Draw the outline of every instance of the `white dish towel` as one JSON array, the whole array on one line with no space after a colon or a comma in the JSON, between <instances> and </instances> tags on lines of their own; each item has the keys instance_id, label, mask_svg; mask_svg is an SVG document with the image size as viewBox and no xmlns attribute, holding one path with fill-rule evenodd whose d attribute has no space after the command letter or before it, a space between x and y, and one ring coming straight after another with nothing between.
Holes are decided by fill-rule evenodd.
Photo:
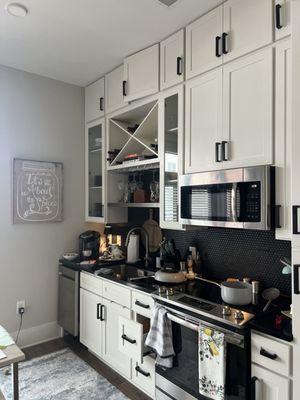
<instances>
[{"instance_id":1,"label":"white dish towel","mask_svg":"<svg viewBox=\"0 0 300 400\"><path fill-rule=\"evenodd\" d=\"M216 400L225 400L225 386L226 364L226 351L225 334L216 330L200 325L199 330L199 390L200 394L209 398Z\"/></svg>"}]
</instances>

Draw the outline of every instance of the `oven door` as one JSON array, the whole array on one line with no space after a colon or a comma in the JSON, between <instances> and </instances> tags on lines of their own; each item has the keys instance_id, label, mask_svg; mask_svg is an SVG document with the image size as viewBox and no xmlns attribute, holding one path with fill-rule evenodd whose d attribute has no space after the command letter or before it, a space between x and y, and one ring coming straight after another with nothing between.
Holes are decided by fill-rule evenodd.
<instances>
[{"instance_id":1,"label":"oven door","mask_svg":"<svg viewBox=\"0 0 300 400\"><path fill-rule=\"evenodd\" d=\"M177 332L174 344L174 350L177 355L174 359L174 365L172 369L165 369L156 365L156 399L161 400L167 400L174 399L179 400L208 399L199 393L198 343L198 331L199 323L192 322L189 318L179 315L170 311L167 316L172 320L173 328L173 332ZM225 395L225 400L248 400L250 397L250 349L249 342L245 336L226 330L226 372ZM217 330L224 331L223 328L204 322L204 324Z\"/></svg>"},{"instance_id":2,"label":"oven door","mask_svg":"<svg viewBox=\"0 0 300 400\"><path fill-rule=\"evenodd\" d=\"M212 226L238 228L255 229L269 229L270 227L268 216L270 202L269 191L270 184L269 181L269 167L251 167L253 168L238 169L195 174L185 175L180 178L180 197L181 223L189 225Z\"/></svg>"}]
</instances>

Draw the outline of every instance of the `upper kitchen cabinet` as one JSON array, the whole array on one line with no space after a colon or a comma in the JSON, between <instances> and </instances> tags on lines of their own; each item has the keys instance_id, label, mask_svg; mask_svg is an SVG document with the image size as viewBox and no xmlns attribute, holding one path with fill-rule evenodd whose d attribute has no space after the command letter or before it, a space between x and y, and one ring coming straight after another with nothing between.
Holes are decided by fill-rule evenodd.
<instances>
[{"instance_id":1,"label":"upper kitchen cabinet","mask_svg":"<svg viewBox=\"0 0 300 400\"><path fill-rule=\"evenodd\" d=\"M267 48L246 56L227 64L223 68L223 142L224 148L222 159L225 168L245 167L259 165L267 165L273 163L273 48Z\"/></svg>"},{"instance_id":2,"label":"upper kitchen cabinet","mask_svg":"<svg viewBox=\"0 0 300 400\"><path fill-rule=\"evenodd\" d=\"M277 40L289 35L291 32L291 0L276 0L275 3L275 10L274 14L275 22L275 36L276 40Z\"/></svg>"},{"instance_id":3,"label":"upper kitchen cabinet","mask_svg":"<svg viewBox=\"0 0 300 400\"><path fill-rule=\"evenodd\" d=\"M105 164L105 147L104 143L105 139L105 127L104 118L86 125L85 146L85 166L86 171L85 175L86 187L86 221L93 222L104 222L104 200L105 176L104 172Z\"/></svg>"},{"instance_id":4,"label":"upper kitchen cabinet","mask_svg":"<svg viewBox=\"0 0 300 400\"><path fill-rule=\"evenodd\" d=\"M104 106L105 102L104 95L104 89L105 85L104 82L104 78L102 78L90 85L85 88L85 121L90 122L104 116Z\"/></svg>"},{"instance_id":5,"label":"upper kitchen cabinet","mask_svg":"<svg viewBox=\"0 0 300 400\"><path fill-rule=\"evenodd\" d=\"M220 6L200 18L186 27L186 78L188 79L218 66L222 64L222 43L223 21L223 6Z\"/></svg>"},{"instance_id":6,"label":"upper kitchen cabinet","mask_svg":"<svg viewBox=\"0 0 300 400\"><path fill-rule=\"evenodd\" d=\"M275 83L276 87L275 108L275 146L276 186L276 238L282 240L291 240L291 198L292 146L292 108L291 104L292 100L292 53L290 39L276 44L276 74Z\"/></svg>"},{"instance_id":7,"label":"upper kitchen cabinet","mask_svg":"<svg viewBox=\"0 0 300 400\"><path fill-rule=\"evenodd\" d=\"M200 172L222 168L221 161L222 125L222 68L220 68L201 75L191 80L186 83L186 96L185 141L185 172L188 173Z\"/></svg>"},{"instance_id":8,"label":"upper kitchen cabinet","mask_svg":"<svg viewBox=\"0 0 300 400\"><path fill-rule=\"evenodd\" d=\"M224 56L224 62L226 62L262 47L272 42L273 38L273 0L253 0L249 1L241 0L228 0L223 4L224 20L224 30L222 36L222 49Z\"/></svg>"},{"instance_id":9,"label":"upper kitchen cabinet","mask_svg":"<svg viewBox=\"0 0 300 400\"><path fill-rule=\"evenodd\" d=\"M123 92L126 101L131 101L159 92L159 43L152 46L130 56L124 59L124 65Z\"/></svg>"},{"instance_id":10,"label":"upper kitchen cabinet","mask_svg":"<svg viewBox=\"0 0 300 400\"><path fill-rule=\"evenodd\" d=\"M174 85L179 84L184 81L184 31L183 29L169 37L160 43L160 85L161 89L165 89Z\"/></svg>"},{"instance_id":11,"label":"upper kitchen cabinet","mask_svg":"<svg viewBox=\"0 0 300 400\"><path fill-rule=\"evenodd\" d=\"M122 65L112 71L105 76L105 94L106 92L105 101L105 110L107 114L119 109L123 107L127 104L123 95L123 65Z\"/></svg>"}]
</instances>

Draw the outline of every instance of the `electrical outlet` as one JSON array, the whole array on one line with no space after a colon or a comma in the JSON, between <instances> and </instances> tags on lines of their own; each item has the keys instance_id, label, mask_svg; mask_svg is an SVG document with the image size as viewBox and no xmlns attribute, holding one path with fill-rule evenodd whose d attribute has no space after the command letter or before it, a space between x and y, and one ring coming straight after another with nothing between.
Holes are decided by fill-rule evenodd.
<instances>
[{"instance_id":1,"label":"electrical outlet","mask_svg":"<svg viewBox=\"0 0 300 400\"><path fill-rule=\"evenodd\" d=\"M19 308L24 308L24 312L25 310L25 300L19 300L21 301L17 301L16 306L16 315L19 316L20 314L19 310L21 309Z\"/></svg>"}]
</instances>

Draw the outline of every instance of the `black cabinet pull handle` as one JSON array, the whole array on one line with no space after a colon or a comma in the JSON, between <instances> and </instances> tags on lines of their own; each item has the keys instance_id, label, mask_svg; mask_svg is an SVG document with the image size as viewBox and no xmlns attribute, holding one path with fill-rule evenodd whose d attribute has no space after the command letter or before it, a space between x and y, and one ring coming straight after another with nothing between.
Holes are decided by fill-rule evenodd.
<instances>
[{"instance_id":1,"label":"black cabinet pull handle","mask_svg":"<svg viewBox=\"0 0 300 400\"><path fill-rule=\"evenodd\" d=\"M262 348L260 350L260 355L261 355L268 358L272 360L276 360L278 358L277 354L273 353L269 353L269 352Z\"/></svg>"},{"instance_id":2,"label":"black cabinet pull handle","mask_svg":"<svg viewBox=\"0 0 300 400\"><path fill-rule=\"evenodd\" d=\"M148 372L143 371L139 366L136 366L135 369L137 372L145 376L145 377L149 377L150 375L150 373Z\"/></svg>"},{"instance_id":3,"label":"black cabinet pull handle","mask_svg":"<svg viewBox=\"0 0 300 400\"><path fill-rule=\"evenodd\" d=\"M281 205L276 205L275 208L275 216L276 228L282 228L281 224L280 223L280 215Z\"/></svg>"},{"instance_id":4,"label":"black cabinet pull handle","mask_svg":"<svg viewBox=\"0 0 300 400\"><path fill-rule=\"evenodd\" d=\"M215 53L216 57L221 57L220 48L220 44L221 38L220 36L216 36L215 41Z\"/></svg>"},{"instance_id":5,"label":"black cabinet pull handle","mask_svg":"<svg viewBox=\"0 0 300 400\"><path fill-rule=\"evenodd\" d=\"M255 400L256 398L256 382L260 380L255 376L254 375L251 379L251 400Z\"/></svg>"},{"instance_id":6,"label":"black cabinet pull handle","mask_svg":"<svg viewBox=\"0 0 300 400\"><path fill-rule=\"evenodd\" d=\"M223 54L227 54L228 53L227 44L227 38L228 34L224 32L222 35L222 48Z\"/></svg>"},{"instance_id":7,"label":"black cabinet pull handle","mask_svg":"<svg viewBox=\"0 0 300 400\"><path fill-rule=\"evenodd\" d=\"M122 339L132 344L135 344L136 342L136 340L128 338L126 334L123 334L121 337Z\"/></svg>"},{"instance_id":8,"label":"black cabinet pull handle","mask_svg":"<svg viewBox=\"0 0 300 400\"><path fill-rule=\"evenodd\" d=\"M101 320L101 303L98 303L97 306L97 319L100 320Z\"/></svg>"},{"instance_id":9,"label":"black cabinet pull handle","mask_svg":"<svg viewBox=\"0 0 300 400\"><path fill-rule=\"evenodd\" d=\"M298 210L300 207L299 205L293 205L292 210L293 229L293 234L300 234L299 230L298 229Z\"/></svg>"},{"instance_id":10,"label":"black cabinet pull handle","mask_svg":"<svg viewBox=\"0 0 300 400\"><path fill-rule=\"evenodd\" d=\"M182 57L177 57L177 75L181 76L182 74Z\"/></svg>"},{"instance_id":11,"label":"black cabinet pull handle","mask_svg":"<svg viewBox=\"0 0 300 400\"><path fill-rule=\"evenodd\" d=\"M127 81L124 80L123 83L123 96L127 96Z\"/></svg>"},{"instance_id":12,"label":"black cabinet pull handle","mask_svg":"<svg viewBox=\"0 0 300 400\"><path fill-rule=\"evenodd\" d=\"M150 305L148 305L144 304L137 300L135 301L135 305L136 305L143 308L148 309L150 308Z\"/></svg>"},{"instance_id":13,"label":"black cabinet pull handle","mask_svg":"<svg viewBox=\"0 0 300 400\"><path fill-rule=\"evenodd\" d=\"M275 10L276 24L276 28L279 29L283 28L283 26L281 24L281 10L282 6L280 4L276 4Z\"/></svg>"},{"instance_id":14,"label":"black cabinet pull handle","mask_svg":"<svg viewBox=\"0 0 300 400\"><path fill-rule=\"evenodd\" d=\"M228 152L228 143L229 145L228 141L222 141L221 146L222 144L222 161L228 161L229 157Z\"/></svg>"},{"instance_id":15,"label":"black cabinet pull handle","mask_svg":"<svg viewBox=\"0 0 300 400\"><path fill-rule=\"evenodd\" d=\"M99 103L100 107L100 111L104 111L104 107L103 103L104 99L103 97L100 97L100 103L99 101L100 105Z\"/></svg>"},{"instance_id":16,"label":"black cabinet pull handle","mask_svg":"<svg viewBox=\"0 0 300 400\"><path fill-rule=\"evenodd\" d=\"M293 264L293 273L294 289L294 294L300 294L299 285L299 270L300 266L299 264L295 264L294 266Z\"/></svg>"},{"instance_id":17,"label":"black cabinet pull handle","mask_svg":"<svg viewBox=\"0 0 300 400\"><path fill-rule=\"evenodd\" d=\"M219 148L221 145L221 143L220 142L216 142L215 145L215 162L219 162L223 161L219 158Z\"/></svg>"},{"instance_id":18,"label":"black cabinet pull handle","mask_svg":"<svg viewBox=\"0 0 300 400\"><path fill-rule=\"evenodd\" d=\"M100 320L103 321L105 320L104 315L104 305L101 305L100 308Z\"/></svg>"}]
</instances>

